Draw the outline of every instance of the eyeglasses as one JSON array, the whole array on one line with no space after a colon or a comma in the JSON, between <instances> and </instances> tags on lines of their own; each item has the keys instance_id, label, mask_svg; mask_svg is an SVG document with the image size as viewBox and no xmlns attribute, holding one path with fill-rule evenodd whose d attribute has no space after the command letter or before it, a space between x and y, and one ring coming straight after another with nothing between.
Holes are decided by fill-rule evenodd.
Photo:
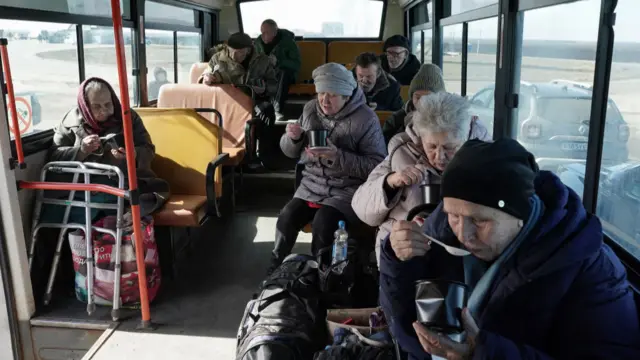
<instances>
[{"instance_id":1,"label":"eyeglasses","mask_svg":"<svg viewBox=\"0 0 640 360\"><path fill-rule=\"evenodd\" d=\"M390 57L399 58L406 54L407 53L406 49L405 51L398 52L386 51L387 56Z\"/></svg>"}]
</instances>

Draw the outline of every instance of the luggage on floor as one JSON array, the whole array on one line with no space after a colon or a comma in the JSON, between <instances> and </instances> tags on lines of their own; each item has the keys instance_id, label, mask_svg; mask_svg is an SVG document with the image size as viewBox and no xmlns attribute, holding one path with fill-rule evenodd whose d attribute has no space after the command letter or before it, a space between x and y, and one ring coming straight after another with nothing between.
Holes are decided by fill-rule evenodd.
<instances>
[{"instance_id":1,"label":"luggage on floor","mask_svg":"<svg viewBox=\"0 0 640 360\"><path fill-rule=\"evenodd\" d=\"M112 305L114 293L116 273L115 269L116 241L112 235L100 233L93 231L92 238L95 264L93 294L95 303L99 305ZM120 292L120 300L122 305L139 303L139 287L135 243L133 239L133 231L123 231L120 253L121 261ZM160 287L161 277L158 252L153 229L153 219L145 216L142 220L142 230L149 301L153 301ZM68 234L72 254L74 269L76 273L75 280L76 297L81 301L87 302L87 278L85 237L83 231L75 231ZM116 216L107 216L95 222L92 226L116 230Z\"/></svg>"},{"instance_id":2,"label":"luggage on floor","mask_svg":"<svg viewBox=\"0 0 640 360\"><path fill-rule=\"evenodd\" d=\"M387 330L374 333L368 336L364 336L356 328L352 327L347 328L343 327L335 328L333 336L334 340L333 344L318 352L314 355L313 360L397 360L397 354L391 336Z\"/></svg>"},{"instance_id":3,"label":"luggage on floor","mask_svg":"<svg viewBox=\"0 0 640 360\"><path fill-rule=\"evenodd\" d=\"M326 338L325 313L320 307L317 263L312 256L292 254L263 282L259 296L247 304L238 332L236 360L304 360L311 359L315 351L321 349Z\"/></svg>"}]
</instances>

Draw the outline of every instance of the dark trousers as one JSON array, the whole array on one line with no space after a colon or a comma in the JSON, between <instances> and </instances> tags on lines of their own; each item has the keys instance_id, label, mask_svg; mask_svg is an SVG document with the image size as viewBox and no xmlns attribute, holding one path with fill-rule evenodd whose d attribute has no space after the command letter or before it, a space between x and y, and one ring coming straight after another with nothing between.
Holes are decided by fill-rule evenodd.
<instances>
[{"instance_id":1,"label":"dark trousers","mask_svg":"<svg viewBox=\"0 0 640 360\"><path fill-rule=\"evenodd\" d=\"M338 222L343 219L348 226L346 218L339 210L329 206L323 206L319 209L310 207L306 201L294 197L281 211L276 224L276 233L275 246L273 252L273 260L278 264L282 262L286 256L290 254L300 231L307 223L312 222L312 253L315 257L321 249L332 246L334 239L334 233L338 227Z\"/></svg>"},{"instance_id":2,"label":"dark trousers","mask_svg":"<svg viewBox=\"0 0 640 360\"><path fill-rule=\"evenodd\" d=\"M293 72L282 70L281 69L279 79L279 85L278 90L276 94L273 99L273 104L275 111L276 115L282 115L284 111L286 100L287 102L289 88L295 81Z\"/></svg>"}]
</instances>

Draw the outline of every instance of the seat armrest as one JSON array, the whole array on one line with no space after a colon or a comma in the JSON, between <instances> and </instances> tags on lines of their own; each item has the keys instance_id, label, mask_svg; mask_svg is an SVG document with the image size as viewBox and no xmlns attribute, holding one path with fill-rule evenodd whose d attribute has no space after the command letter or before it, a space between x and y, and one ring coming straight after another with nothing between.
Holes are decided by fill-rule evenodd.
<instances>
[{"instance_id":1,"label":"seat armrest","mask_svg":"<svg viewBox=\"0 0 640 360\"><path fill-rule=\"evenodd\" d=\"M218 196L216 189L215 176L216 170L224 164L229 158L229 154L227 153L220 154L213 160L208 164L206 174L206 184L207 206L207 210L208 214L214 208L217 216L220 217L221 215L217 202ZM220 197L223 195L219 193Z\"/></svg>"}]
</instances>

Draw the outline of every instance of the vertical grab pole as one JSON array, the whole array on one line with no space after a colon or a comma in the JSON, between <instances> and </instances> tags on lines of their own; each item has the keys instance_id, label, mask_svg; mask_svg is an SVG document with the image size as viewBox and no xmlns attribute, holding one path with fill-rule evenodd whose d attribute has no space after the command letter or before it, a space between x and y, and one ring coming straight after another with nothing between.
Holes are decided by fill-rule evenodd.
<instances>
[{"instance_id":1,"label":"vertical grab pole","mask_svg":"<svg viewBox=\"0 0 640 360\"><path fill-rule=\"evenodd\" d=\"M25 168L24 156L20 134L15 100L15 95L14 91L7 47L8 43L7 39L0 38L0 51L3 68L7 85L8 107L11 117L11 122L16 148L17 164L19 168ZM12 166L14 165L12 160Z\"/></svg>"},{"instance_id":2,"label":"vertical grab pole","mask_svg":"<svg viewBox=\"0 0 640 360\"><path fill-rule=\"evenodd\" d=\"M131 111L128 92L128 82L127 77L122 25L121 9L119 0L111 0L111 4L119 80L120 90L120 98L122 105L123 125L127 165L127 169L129 181L130 199L136 250L136 261L139 274L139 285L141 309L141 328L149 328L151 325L151 319L148 296L146 270L144 258L144 252L139 203L139 196L135 164L134 143L133 138L131 116Z\"/></svg>"}]
</instances>

